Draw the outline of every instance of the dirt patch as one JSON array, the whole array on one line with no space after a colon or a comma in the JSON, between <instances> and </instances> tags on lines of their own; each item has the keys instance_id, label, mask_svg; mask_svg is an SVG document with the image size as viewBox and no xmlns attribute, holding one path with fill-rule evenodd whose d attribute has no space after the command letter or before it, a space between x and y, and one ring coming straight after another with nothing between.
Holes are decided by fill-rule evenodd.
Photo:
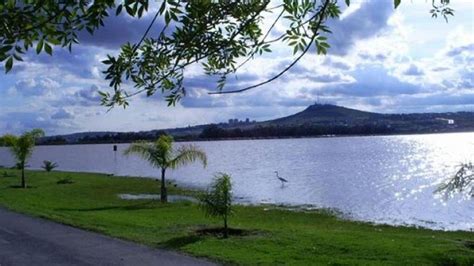
<instances>
[{"instance_id":1,"label":"dirt patch","mask_svg":"<svg viewBox=\"0 0 474 266\"><path fill-rule=\"evenodd\" d=\"M70 178L65 178L58 180L56 183L60 185L71 184L76 183Z\"/></svg>"},{"instance_id":2,"label":"dirt patch","mask_svg":"<svg viewBox=\"0 0 474 266\"><path fill-rule=\"evenodd\" d=\"M195 233L200 236L210 236L223 237L224 235L224 228L222 227L219 227L215 228L203 228L195 230ZM252 230L247 230L235 228L228 228L228 235L231 236L243 236L258 235L259 233L258 231Z\"/></svg>"},{"instance_id":3,"label":"dirt patch","mask_svg":"<svg viewBox=\"0 0 474 266\"><path fill-rule=\"evenodd\" d=\"M33 186L28 186L25 188L20 185L13 185L9 186L10 188L17 189L34 189L37 187Z\"/></svg>"},{"instance_id":4,"label":"dirt patch","mask_svg":"<svg viewBox=\"0 0 474 266\"><path fill-rule=\"evenodd\" d=\"M160 200L160 194L118 194L118 197L123 200ZM168 202L178 202L182 201L197 202L197 199L193 197L180 195L168 195Z\"/></svg>"}]
</instances>

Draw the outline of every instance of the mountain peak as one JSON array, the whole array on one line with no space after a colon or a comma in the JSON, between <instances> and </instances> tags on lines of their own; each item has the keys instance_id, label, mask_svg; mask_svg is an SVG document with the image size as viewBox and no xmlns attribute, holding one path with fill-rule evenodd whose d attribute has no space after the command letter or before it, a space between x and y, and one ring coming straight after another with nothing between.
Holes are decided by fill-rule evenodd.
<instances>
[{"instance_id":1,"label":"mountain peak","mask_svg":"<svg viewBox=\"0 0 474 266\"><path fill-rule=\"evenodd\" d=\"M304 110L317 110L334 109L341 108L348 109L346 108L332 104L324 103L313 103L315 104L309 106Z\"/></svg>"},{"instance_id":2,"label":"mountain peak","mask_svg":"<svg viewBox=\"0 0 474 266\"><path fill-rule=\"evenodd\" d=\"M303 111L298 114L309 113L316 116L323 117L333 118L340 117L351 117L366 116L374 114L374 113L367 112L349 108L344 107L331 104L323 104L315 103L307 108Z\"/></svg>"},{"instance_id":3,"label":"mountain peak","mask_svg":"<svg viewBox=\"0 0 474 266\"><path fill-rule=\"evenodd\" d=\"M381 115L374 113L357 110L339 106L332 104L326 104L316 103L311 105L304 110L300 112L290 116L283 118L274 120L274 122L285 124L290 124L294 125L301 124L328 123L332 123L336 121L341 121L343 122L357 120L364 120L375 117Z\"/></svg>"}]
</instances>

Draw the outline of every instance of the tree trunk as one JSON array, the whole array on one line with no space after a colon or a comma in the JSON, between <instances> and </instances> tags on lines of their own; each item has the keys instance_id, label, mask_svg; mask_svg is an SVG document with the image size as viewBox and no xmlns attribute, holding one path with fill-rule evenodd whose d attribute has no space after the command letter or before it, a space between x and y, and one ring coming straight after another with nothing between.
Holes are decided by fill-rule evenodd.
<instances>
[{"instance_id":1,"label":"tree trunk","mask_svg":"<svg viewBox=\"0 0 474 266\"><path fill-rule=\"evenodd\" d=\"M166 168L162 168L161 177L161 194L160 196L162 204L167 202L167 192L165 178L165 174Z\"/></svg>"},{"instance_id":2,"label":"tree trunk","mask_svg":"<svg viewBox=\"0 0 474 266\"><path fill-rule=\"evenodd\" d=\"M224 215L224 238L228 238L228 230L227 219L227 215Z\"/></svg>"},{"instance_id":3,"label":"tree trunk","mask_svg":"<svg viewBox=\"0 0 474 266\"><path fill-rule=\"evenodd\" d=\"M24 166L25 168L24 163L22 163L21 174L21 184L22 188L27 188L25 177L24 168Z\"/></svg>"}]
</instances>

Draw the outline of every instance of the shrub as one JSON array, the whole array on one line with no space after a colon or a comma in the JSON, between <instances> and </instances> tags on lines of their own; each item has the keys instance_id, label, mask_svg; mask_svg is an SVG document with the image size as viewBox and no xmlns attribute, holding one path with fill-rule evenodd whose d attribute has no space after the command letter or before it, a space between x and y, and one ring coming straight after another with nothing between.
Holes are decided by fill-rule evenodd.
<instances>
[{"instance_id":1,"label":"shrub","mask_svg":"<svg viewBox=\"0 0 474 266\"><path fill-rule=\"evenodd\" d=\"M49 172L53 170L54 168L58 167L58 164L57 163L46 160L43 161L43 166L41 166L45 171Z\"/></svg>"},{"instance_id":2,"label":"shrub","mask_svg":"<svg viewBox=\"0 0 474 266\"><path fill-rule=\"evenodd\" d=\"M214 217L218 217L222 219L224 224L224 237L227 238L228 236L228 218L232 213L232 191L231 176L224 173L220 173L216 175L213 182L210 186L207 191L199 196L200 208L205 212L206 216Z\"/></svg>"},{"instance_id":3,"label":"shrub","mask_svg":"<svg viewBox=\"0 0 474 266\"><path fill-rule=\"evenodd\" d=\"M66 178L59 179L56 183L60 185L68 184L72 184L75 182L71 179L73 178L68 177L64 177Z\"/></svg>"}]
</instances>

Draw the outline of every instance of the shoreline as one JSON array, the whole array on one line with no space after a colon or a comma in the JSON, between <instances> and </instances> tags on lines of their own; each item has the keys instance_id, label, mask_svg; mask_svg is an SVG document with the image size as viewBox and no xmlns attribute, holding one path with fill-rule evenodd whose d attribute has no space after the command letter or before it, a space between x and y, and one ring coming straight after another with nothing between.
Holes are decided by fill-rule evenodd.
<instances>
[{"instance_id":1,"label":"shoreline","mask_svg":"<svg viewBox=\"0 0 474 266\"><path fill-rule=\"evenodd\" d=\"M245 207L252 207L297 212L323 212L344 220L349 222L366 223L375 226L383 226L400 227L447 232L474 232L474 227L467 229L448 229L444 226L441 225L435 229L428 226L418 225L414 222L398 221L394 220L390 223L390 219L379 220L375 220L356 218L350 214L333 207L325 207L314 204L307 203L301 204L284 203L254 202L246 200L242 197L234 195L233 204ZM147 176L131 176L115 175L110 173L100 172L75 171L71 170L57 170L54 172L74 175L76 174L99 175L118 179L143 180L156 182L157 177ZM182 193L175 196L194 197L199 193L205 191L203 188L195 186L188 186L184 184L179 184L179 190ZM174 186L178 185L174 179L168 178L167 181L168 186ZM43 172L44 170L40 168L27 168L26 171ZM7 170L15 170L11 166L10 168L0 165L0 171ZM428 224L438 224L438 222L419 220L421 222ZM154 193L148 195L159 195L159 190ZM136 200L122 199L131 202Z\"/></svg>"},{"instance_id":2,"label":"shoreline","mask_svg":"<svg viewBox=\"0 0 474 266\"><path fill-rule=\"evenodd\" d=\"M232 235L227 240L215 235L201 234L202 230L221 228L221 220L207 218L195 203L185 201L163 204L158 201L142 200L132 201L122 200L116 195L125 193L134 194L150 194L159 193L159 182L146 178L108 176L104 174L65 172L26 171L30 189L17 188L19 180L19 170L0 168L0 205L15 211L47 219L118 238L147 245L151 247L169 249L227 264L322 264L334 263L343 264L365 264L372 263L395 264L405 264L409 262L426 265L435 264L442 261L466 265L474 264L474 233L465 231L443 231L409 227L383 225L342 219L324 209L308 211L297 211L261 205L257 206L246 206L236 205L228 224L240 235ZM170 185L168 194L195 196L200 192ZM59 180L69 177L73 182L69 184L60 184ZM287 253L287 248L291 248L291 253Z\"/></svg>"},{"instance_id":3,"label":"shoreline","mask_svg":"<svg viewBox=\"0 0 474 266\"><path fill-rule=\"evenodd\" d=\"M382 221L358 219L345 212L333 207L324 207L308 203L302 204L280 203L258 202L253 202L246 200L242 197L234 195L233 204L244 207L251 207L294 212L311 212L318 213L323 212L349 222L364 223L376 226L383 226L400 227L447 232L474 232L474 227L466 230L460 229L447 229L441 226L440 228L432 228L403 221L395 223L386 222ZM111 178L137 180L156 181L157 177L147 176L125 176L99 172L89 172L66 170L57 170L58 173L77 174L81 174L104 175ZM196 195L205 191L204 189L196 186L188 186L180 184L179 188L181 193L179 194L168 196L189 197L196 199L193 203L197 203ZM169 187L177 185L176 180L168 178L167 183ZM142 200L153 200L159 202L157 199L120 199L131 202ZM42 168L29 168L28 171L43 172ZM437 222L431 221L423 221L428 224L437 224ZM5 168L0 165L0 171L9 169L13 168ZM145 195L159 195L158 191L155 193Z\"/></svg>"},{"instance_id":4,"label":"shoreline","mask_svg":"<svg viewBox=\"0 0 474 266\"><path fill-rule=\"evenodd\" d=\"M474 129L466 131L449 131L441 132L405 133L383 134L374 134L362 135L358 134L336 135L325 135L303 136L293 136L271 137L240 138L227 138L205 139L196 138L191 140L175 138L175 142L179 143L196 142L226 141L234 141L257 140L280 140L303 139L315 139L336 138L340 138L373 137L396 136L404 136L425 135L448 134L453 134L474 133ZM55 144L36 144L36 146L57 146L80 145L90 145L113 144L128 144L136 141L130 141L120 142L116 141L114 142L109 142L87 143L77 143ZM54 136L46 136L49 137L56 137Z\"/></svg>"}]
</instances>

